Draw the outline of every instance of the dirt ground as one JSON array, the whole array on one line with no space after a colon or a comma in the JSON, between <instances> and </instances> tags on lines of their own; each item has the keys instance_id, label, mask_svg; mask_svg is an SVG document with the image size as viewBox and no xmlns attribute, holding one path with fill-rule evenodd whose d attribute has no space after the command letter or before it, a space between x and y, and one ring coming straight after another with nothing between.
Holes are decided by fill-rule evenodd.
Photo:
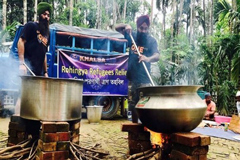
<instances>
[{"instance_id":1,"label":"dirt ground","mask_svg":"<svg viewBox=\"0 0 240 160\"><path fill-rule=\"evenodd\" d=\"M99 124L89 124L87 119L81 119L80 136L80 145L87 146L93 146L96 144L100 144L103 149L110 152L110 157L107 159L116 160L126 160L127 158L128 146L127 133L121 131L121 124L126 123L132 123L124 118L116 118L113 120L101 120ZM211 137L211 144L209 147L208 160L227 160L225 159L234 160L240 160L240 142L232 141L215 137ZM7 137L9 118L0 118L0 148L2 147L1 145Z\"/></svg>"}]
</instances>

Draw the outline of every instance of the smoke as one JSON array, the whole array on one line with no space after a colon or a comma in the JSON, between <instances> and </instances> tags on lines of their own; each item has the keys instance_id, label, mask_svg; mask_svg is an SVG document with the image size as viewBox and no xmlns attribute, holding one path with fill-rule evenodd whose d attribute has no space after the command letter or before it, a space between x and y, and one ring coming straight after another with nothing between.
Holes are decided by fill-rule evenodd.
<instances>
[{"instance_id":1,"label":"smoke","mask_svg":"<svg viewBox=\"0 0 240 160\"><path fill-rule=\"evenodd\" d=\"M4 57L8 55L2 56L7 53L5 53L0 56L0 74L1 78L0 79L1 85L1 89L8 90L16 90L16 91L20 89L21 81L20 76L19 78L19 74L18 67L19 67L18 62L10 57Z\"/></svg>"},{"instance_id":2,"label":"smoke","mask_svg":"<svg viewBox=\"0 0 240 160\"><path fill-rule=\"evenodd\" d=\"M0 84L0 92L5 93L6 93L5 96L8 95L14 99L14 102L16 102L17 97L18 97L21 85L21 79L19 75L19 68L18 70L19 64L17 60L13 58L12 54L10 54L10 47L12 43L13 42L6 42L6 37L9 37L7 36L1 36L0 41ZM4 32L5 32L4 35L10 35L5 31L0 31L0 34ZM2 105L4 102L3 103L4 98L1 99L2 103L1 101Z\"/></svg>"}]
</instances>

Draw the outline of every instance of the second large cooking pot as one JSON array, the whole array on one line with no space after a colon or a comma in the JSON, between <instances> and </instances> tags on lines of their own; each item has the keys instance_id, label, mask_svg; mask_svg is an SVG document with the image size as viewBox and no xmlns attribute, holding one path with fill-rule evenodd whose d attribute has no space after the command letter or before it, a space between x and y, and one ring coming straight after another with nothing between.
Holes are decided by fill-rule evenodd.
<instances>
[{"instance_id":1,"label":"second large cooking pot","mask_svg":"<svg viewBox=\"0 0 240 160\"><path fill-rule=\"evenodd\" d=\"M194 85L196 86L158 86L142 87L138 89L140 94L140 99L136 107L139 118L144 125L151 130L157 132L165 133L184 132L188 132L192 130L197 127L202 120L206 111L206 105L202 99L198 96L197 91L201 86Z\"/></svg>"},{"instance_id":2,"label":"second large cooking pot","mask_svg":"<svg viewBox=\"0 0 240 160\"><path fill-rule=\"evenodd\" d=\"M83 85L83 81L80 80L70 79L46 78L44 77L21 76L22 80L21 99L20 117L33 120L56 121L66 121L77 120L81 119L82 95Z\"/></svg>"}]
</instances>

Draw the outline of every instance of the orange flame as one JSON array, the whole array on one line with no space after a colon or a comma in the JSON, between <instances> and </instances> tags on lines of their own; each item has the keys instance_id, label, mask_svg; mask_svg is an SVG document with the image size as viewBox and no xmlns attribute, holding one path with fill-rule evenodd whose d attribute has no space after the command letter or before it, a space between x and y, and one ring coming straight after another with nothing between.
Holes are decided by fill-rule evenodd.
<instances>
[{"instance_id":1,"label":"orange flame","mask_svg":"<svg viewBox=\"0 0 240 160\"><path fill-rule=\"evenodd\" d=\"M168 143L168 139L171 137L167 134L159 133L152 131L148 129L146 130L150 132L150 139L154 149L155 147L156 149L156 145L159 145L161 147L164 145L162 144Z\"/></svg>"}]
</instances>

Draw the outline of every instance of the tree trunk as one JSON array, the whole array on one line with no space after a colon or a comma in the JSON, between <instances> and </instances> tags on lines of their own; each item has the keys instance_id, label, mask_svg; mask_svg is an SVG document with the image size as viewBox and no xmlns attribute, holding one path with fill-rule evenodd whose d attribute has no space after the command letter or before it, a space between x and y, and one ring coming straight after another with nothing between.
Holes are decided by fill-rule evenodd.
<instances>
[{"instance_id":1,"label":"tree trunk","mask_svg":"<svg viewBox=\"0 0 240 160\"><path fill-rule=\"evenodd\" d=\"M25 25L27 22L27 0L23 0L23 6L24 10L23 8L24 15L23 22Z\"/></svg>"},{"instance_id":2,"label":"tree trunk","mask_svg":"<svg viewBox=\"0 0 240 160\"><path fill-rule=\"evenodd\" d=\"M181 19L182 15L183 8L184 0L180 0L180 9L179 13L180 11L179 16L179 28L181 28L182 24L182 17Z\"/></svg>"},{"instance_id":3,"label":"tree trunk","mask_svg":"<svg viewBox=\"0 0 240 160\"><path fill-rule=\"evenodd\" d=\"M7 11L6 13L7 4L7 0L3 0L3 6L1 7L3 7L2 11L3 19L2 29L4 30L6 27L6 15Z\"/></svg>"},{"instance_id":4,"label":"tree trunk","mask_svg":"<svg viewBox=\"0 0 240 160\"><path fill-rule=\"evenodd\" d=\"M100 15L101 5L100 7L101 2L100 1L102 0L97 0L97 13L96 26L97 29L100 29Z\"/></svg>"},{"instance_id":5,"label":"tree trunk","mask_svg":"<svg viewBox=\"0 0 240 160\"><path fill-rule=\"evenodd\" d=\"M194 2L193 4L194 0L191 0L190 5L190 27L189 36L190 44L192 44L192 37L193 33L192 35L193 29L193 14Z\"/></svg>"},{"instance_id":6,"label":"tree trunk","mask_svg":"<svg viewBox=\"0 0 240 160\"><path fill-rule=\"evenodd\" d=\"M114 0L113 1L113 19L112 23L113 29L116 23L116 14L117 16L116 11L116 5Z\"/></svg>"},{"instance_id":7,"label":"tree trunk","mask_svg":"<svg viewBox=\"0 0 240 160\"><path fill-rule=\"evenodd\" d=\"M37 21L38 16L37 15L37 10L38 0L35 0L34 5L34 21Z\"/></svg>"},{"instance_id":8,"label":"tree trunk","mask_svg":"<svg viewBox=\"0 0 240 160\"><path fill-rule=\"evenodd\" d=\"M173 39L174 28L174 24L175 20L174 22L175 18L175 16L176 10L175 12L176 6L175 8L176 2L176 0L173 0L172 5L173 10L172 11L172 12L171 27L172 25L171 30L171 34Z\"/></svg>"},{"instance_id":9,"label":"tree trunk","mask_svg":"<svg viewBox=\"0 0 240 160\"><path fill-rule=\"evenodd\" d=\"M65 4L68 9L69 6L69 0L65 0Z\"/></svg>"},{"instance_id":10,"label":"tree trunk","mask_svg":"<svg viewBox=\"0 0 240 160\"><path fill-rule=\"evenodd\" d=\"M123 23L125 23L126 17L126 12L127 0L125 0L124 3L123 16Z\"/></svg>"},{"instance_id":11,"label":"tree trunk","mask_svg":"<svg viewBox=\"0 0 240 160\"><path fill-rule=\"evenodd\" d=\"M70 10L69 21L69 25L72 26L72 21L73 17L72 19L73 15L73 0L70 0L70 4L69 2L70 6Z\"/></svg>"},{"instance_id":12,"label":"tree trunk","mask_svg":"<svg viewBox=\"0 0 240 160\"><path fill-rule=\"evenodd\" d=\"M178 34L179 32L179 23L178 18L179 20L179 14L178 5L176 4L175 8L176 6L176 10L175 14L176 12L175 17L175 26L173 31L174 35L175 38Z\"/></svg>"},{"instance_id":13,"label":"tree trunk","mask_svg":"<svg viewBox=\"0 0 240 160\"><path fill-rule=\"evenodd\" d=\"M203 0L203 25L204 37L206 37L206 12L205 14L206 10L205 5L205 0Z\"/></svg>"},{"instance_id":14,"label":"tree trunk","mask_svg":"<svg viewBox=\"0 0 240 160\"><path fill-rule=\"evenodd\" d=\"M150 20L152 24L153 22L153 0L151 0L151 19Z\"/></svg>"},{"instance_id":15,"label":"tree trunk","mask_svg":"<svg viewBox=\"0 0 240 160\"><path fill-rule=\"evenodd\" d=\"M211 5L210 9L211 7L210 14L210 34L212 37L213 33L213 14L214 4L214 0L211 0Z\"/></svg>"},{"instance_id":16,"label":"tree trunk","mask_svg":"<svg viewBox=\"0 0 240 160\"><path fill-rule=\"evenodd\" d=\"M163 20L162 18L163 23L162 21L163 25L163 34L164 42L164 46L163 46L165 50L166 46L166 39L165 41L166 33L166 8L164 5L162 9L163 17L162 16Z\"/></svg>"},{"instance_id":17,"label":"tree trunk","mask_svg":"<svg viewBox=\"0 0 240 160\"><path fill-rule=\"evenodd\" d=\"M102 5L102 0L100 0L99 13L99 24L100 30L102 27L102 7L101 9Z\"/></svg>"}]
</instances>

